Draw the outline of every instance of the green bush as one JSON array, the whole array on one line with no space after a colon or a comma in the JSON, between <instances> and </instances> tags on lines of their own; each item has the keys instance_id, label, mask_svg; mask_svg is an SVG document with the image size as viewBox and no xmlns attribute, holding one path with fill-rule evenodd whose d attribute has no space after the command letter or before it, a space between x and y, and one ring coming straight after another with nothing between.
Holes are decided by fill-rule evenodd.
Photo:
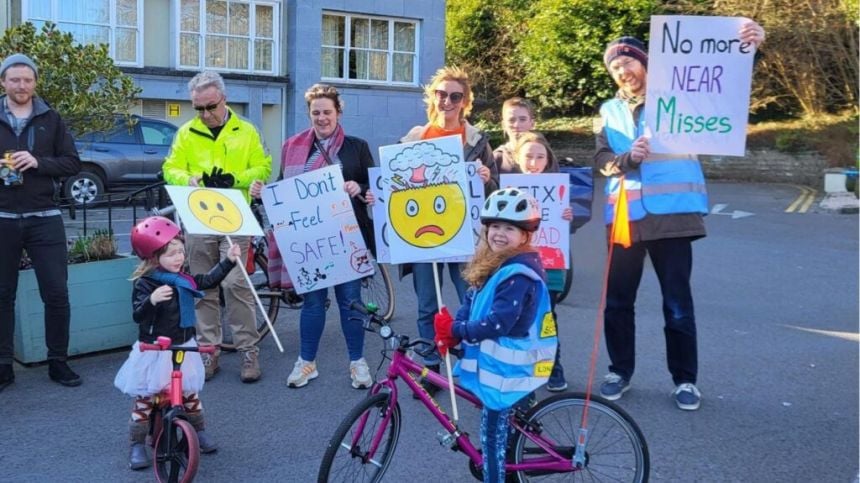
<instances>
[{"instance_id":1,"label":"green bush","mask_svg":"<svg viewBox=\"0 0 860 483\"><path fill-rule=\"evenodd\" d=\"M652 0L539 0L533 3L528 29L524 29L517 50L525 71L523 82L526 96L534 100L543 108L558 112L582 114L594 112L601 102L614 94L615 87L602 62L602 57L607 43L623 35L630 35L644 40L648 29L648 20L656 2Z\"/></svg>"}]
</instances>

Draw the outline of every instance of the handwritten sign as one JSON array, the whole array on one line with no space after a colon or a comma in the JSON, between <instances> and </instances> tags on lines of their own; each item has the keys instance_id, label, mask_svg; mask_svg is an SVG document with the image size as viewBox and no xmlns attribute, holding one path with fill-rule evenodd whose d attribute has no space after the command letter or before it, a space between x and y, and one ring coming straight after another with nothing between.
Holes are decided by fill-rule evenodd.
<instances>
[{"instance_id":1,"label":"handwritten sign","mask_svg":"<svg viewBox=\"0 0 860 483\"><path fill-rule=\"evenodd\" d=\"M390 263L390 249L388 243L387 199L384 187L382 183L381 168L377 167L368 168L368 176L371 189L375 196L375 201L371 208L371 216L374 221L374 235L376 250L376 260L380 263Z\"/></svg>"},{"instance_id":2,"label":"handwritten sign","mask_svg":"<svg viewBox=\"0 0 860 483\"><path fill-rule=\"evenodd\" d=\"M474 252L474 244L468 210L469 185L464 161L461 137L457 135L380 147L381 182L384 191L382 196L387 202L387 236L391 263L403 263L437 261L454 256L471 256Z\"/></svg>"},{"instance_id":3,"label":"handwritten sign","mask_svg":"<svg viewBox=\"0 0 860 483\"><path fill-rule=\"evenodd\" d=\"M340 166L328 166L267 185L262 192L262 199L279 249L298 294L336 285L373 274L372 256L365 245L348 196L343 189L344 182Z\"/></svg>"},{"instance_id":4,"label":"handwritten sign","mask_svg":"<svg viewBox=\"0 0 860 483\"><path fill-rule=\"evenodd\" d=\"M570 250L569 221L562 219L563 210L568 206L568 200L570 177L565 173L548 173L546 174L501 174L500 179L501 187L516 187L531 194L538 202L541 212L541 223L532 240L532 245L538 248L544 269L564 269L570 267Z\"/></svg>"},{"instance_id":5,"label":"handwritten sign","mask_svg":"<svg viewBox=\"0 0 860 483\"><path fill-rule=\"evenodd\" d=\"M218 189L201 187L181 186L169 186L165 188L187 233L201 235L262 236L263 232L242 192L236 189Z\"/></svg>"},{"instance_id":6,"label":"handwritten sign","mask_svg":"<svg viewBox=\"0 0 860 483\"><path fill-rule=\"evenodd\" d=\"M653 153L703 154L744 156L751 83L755 47L738 39L740 28L748 19L728 17L669 16L652 16L651 21L645 114L645 122L651 133L650 147Z\"/></svg>"}]
</instances>

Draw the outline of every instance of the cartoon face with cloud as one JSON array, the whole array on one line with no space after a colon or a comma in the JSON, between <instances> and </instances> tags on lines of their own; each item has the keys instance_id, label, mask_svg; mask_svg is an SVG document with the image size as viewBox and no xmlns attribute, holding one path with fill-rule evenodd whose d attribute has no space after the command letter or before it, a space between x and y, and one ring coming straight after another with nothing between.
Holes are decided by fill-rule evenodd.
<instances>
[{"instance_id":1,"label":"cartoon face with cloud","mask_svg":"<svg viewBox=\"0 0 860 483\"><path fill-rule=\"evenodd\" d=\"M465 223L467 211L466 197L460 185L451 179L456 179L456 169L461 160L459 155L447 153L431 142L419 142L404 149L388 162L391 169L395 174L390 178L392 191L388 203L388 212L391 227L400 239L413 246L421 248L432 248L446 244L454 238Z\"/></svg>"}]
</instances>

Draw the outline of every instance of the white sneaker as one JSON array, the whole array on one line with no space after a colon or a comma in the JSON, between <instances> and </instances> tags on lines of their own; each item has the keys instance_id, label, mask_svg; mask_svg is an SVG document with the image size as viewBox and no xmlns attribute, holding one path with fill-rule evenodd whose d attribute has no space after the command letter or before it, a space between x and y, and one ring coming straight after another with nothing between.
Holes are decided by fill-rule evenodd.
<instances>
[{"instance_id":1,"label":"white sneaker","mask_svg":"<svg viewBox=\"0 0 860 483\"><path fill-rule=\"evenodd\" d=\"M292 371L288 378L287 383L288 387L297 388L307 385L309 381L318 377L318 374L315 361L306 361L299 357L296 362Z\"/></svg>"},{"instance_id":2,"label":"white sneaker","mask_svg":"<svg viewBox=\"0 0 860 483\"><path fill-rule=\"evenodd\" d=\"M350 375L352 382L352 387L356 389L365 389L370 387L373 383L373 381L369 371L369 367L364 357L360 358L362 359L350 362Z\"/></svg>"}]
</instances>

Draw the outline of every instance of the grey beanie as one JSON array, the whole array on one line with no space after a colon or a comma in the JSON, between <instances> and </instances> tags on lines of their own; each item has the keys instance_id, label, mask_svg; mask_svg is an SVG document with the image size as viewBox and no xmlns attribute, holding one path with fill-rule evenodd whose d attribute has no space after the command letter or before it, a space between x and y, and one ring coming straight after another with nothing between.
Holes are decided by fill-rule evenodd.
<instances>
[{"instance_id":1,"label":"grey beanie","mask_svg":"<svg viewBox=\"0 0 860 483\"><path fill-rule=\"evenodd\" d=\"M4 77L6 70L11 67L17 65L25 65L31 68L38 79L38 70L32 59L26 55L19 53L15 53L5 58L0 65L0 78Z\"/></svg>"}]
</instances>

